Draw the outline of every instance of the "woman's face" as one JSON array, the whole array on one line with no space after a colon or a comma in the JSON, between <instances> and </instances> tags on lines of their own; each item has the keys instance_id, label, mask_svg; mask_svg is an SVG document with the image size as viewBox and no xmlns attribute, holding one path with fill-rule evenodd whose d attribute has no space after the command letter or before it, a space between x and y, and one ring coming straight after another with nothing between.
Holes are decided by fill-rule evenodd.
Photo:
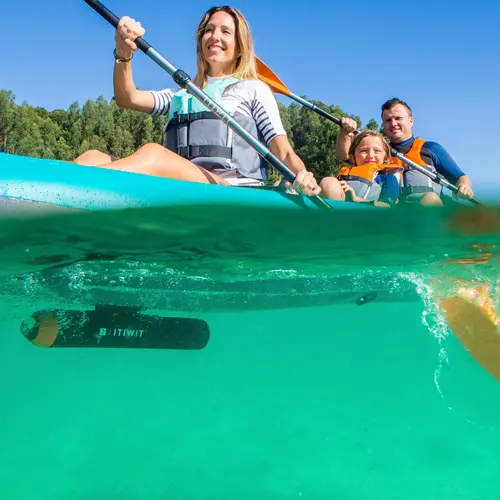
<instances>
[{"instance_id":1,"label":"woman's face","mask_svg":"<svg viewBox=\"0 0 500 500\"><path fill-rule=\"evenodd\" d=\"M229 71L233 66L239 54L239 49L237 46L236 29L233 17L229 14L220 10L212 16L207 24L201 41L203 54L211 69L220 72Z\"/></svg>"},{"instance_id":2,"label":"woman's face","mask_svg":"<svg viewBox=\"0 0 500 500\"><path fill-rule=\"evenodd\" d=\"M386 159L385 154L384 147L380 138L372 136L367 136L360 142L355 151L354 158L354 162L357 166L371 163L376 164L383 164Z\"/></svg>"}]
</instances>

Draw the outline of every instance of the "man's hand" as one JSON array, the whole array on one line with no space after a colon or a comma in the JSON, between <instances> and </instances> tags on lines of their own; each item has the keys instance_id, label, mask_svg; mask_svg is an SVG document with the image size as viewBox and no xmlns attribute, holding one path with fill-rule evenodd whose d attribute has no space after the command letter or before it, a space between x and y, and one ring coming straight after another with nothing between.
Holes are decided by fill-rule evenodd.
<instances>
[{"instance_id":1,"label":"man's hand","mask_svg":"<svg viewBox=\"0 0 500 500\"><path fill-rule=\"evenodd\" d=\"M461 176L457 181L456 186L458 189L458 193L453 193L453 197L456 199L469 199L473 198L474 194L472 188L470 180L465 176Z\"/></svg>"}]
</instances>

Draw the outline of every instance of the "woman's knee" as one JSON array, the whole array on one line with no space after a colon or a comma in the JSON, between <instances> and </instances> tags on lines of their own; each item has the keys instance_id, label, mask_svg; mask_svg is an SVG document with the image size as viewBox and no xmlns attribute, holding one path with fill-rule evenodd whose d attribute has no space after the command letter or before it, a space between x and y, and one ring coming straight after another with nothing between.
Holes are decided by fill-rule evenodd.
<instances>
[{"instance_id":1,"label":"woman's knee","mask_svg":"<svg viewBox=\"0 0 500 500\"><path fill-rule=\"evenodd\" d=\"M88 150L73 160L73 162L80 165L89 166L97 166L109 163L116 160L116 158L106 153L104 153L98 150Z\"/></svg>"},{"instance_id":2,"label":"woman's knee","mask_svg":"<svg viewBox=\"0 0 500 500\"><path fill-rule=\"evenodd\" d=\"M175 154L159 144L155 143L147 143L138 149L135 154L139 155L143 155L147 157L151 157L156 158L160 156L164 157L170 154Z\"/></svg>"},{"instance_id":3,"label":"woman's knee","mask_svg":"<svg viewBox=\"0 0 500 500\"><path fill-rule=\"evenodd\" d=\"M133 155L135 157L140 157L143 166L156 169L161 166L165 166L172 162L176 157L179 158L179 156L157 143L147 143L139 148Z\"/></svg>"},{"instance_id":4,"label":"woman's knee","mask_svg":"<svg viewBox=\"0 0 500 500\"><path fill-rule=\"evenodd\" d=\"M158 154L160 151L163 152L167 151L164 147L159 144L155 143L147 143L139 148L136 153L143 152L141 153L147 154L145 153L152 154Z\"/></svg>"}]
</instances>

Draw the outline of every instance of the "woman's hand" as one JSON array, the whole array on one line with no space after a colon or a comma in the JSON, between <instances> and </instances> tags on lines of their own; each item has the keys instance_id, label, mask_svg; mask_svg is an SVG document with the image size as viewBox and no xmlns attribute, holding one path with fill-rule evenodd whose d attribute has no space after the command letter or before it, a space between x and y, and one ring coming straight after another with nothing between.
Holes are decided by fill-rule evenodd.
<instances>
[{"instance_id":1,"label":"woman's hand","mask_svg":"<svg viewBox=\"0 0 500 500\"><path fill-rule=\"evenodd\" d=\"M319 195L321 191L320 187L317 183L312 173L304 169L298 172L295 179L293 183L293 187L298 194L302 194L308 196L312 196Z\"/></svg>"},{"instance_id":2,"label":"woman's hand","mask_svg":"<svg viewBox=\"0 0 500 500\"><path fill-rule=\"evenodd\" d=\"M117 56L126 59L131 57L133 52L137 52L138 48L135 41L138 37L143 37L145 33L145 29L140 25L142 24L127 16L123 16L120 20L115 33L116 51Z\"/></svg>"}]
</instances>

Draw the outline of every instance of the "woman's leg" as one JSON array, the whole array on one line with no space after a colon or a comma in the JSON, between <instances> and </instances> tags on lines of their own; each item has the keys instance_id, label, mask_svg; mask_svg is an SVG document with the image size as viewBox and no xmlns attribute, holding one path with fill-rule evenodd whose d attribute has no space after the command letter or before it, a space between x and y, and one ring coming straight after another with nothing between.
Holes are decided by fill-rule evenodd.
<instances>
[{"instance_id":1,"label":"woman's leg","mask_svg":"<svg viewBox=\"0 0 500 500\"><path fill-rule=\"evenodd\" d=\"M74 163L85 166L99 166L105 164L110 163L117 160L116 158L108 154L101 152L97 150L90 150L85 152L81 155L76 158L73 162Z\"/></svg>"},{"instance_id":2,"label":"woman's leg","mask_svg":"<svg viewBox=\"0 0 500 500\"><path fill-rule=\"evenodd\" d=\"M345 201L345 194L343 189L338 179L334 177L324 177L320 182L320 186L322 190L321 196L332 200Z\"/></svg>"},{"instance_id":3,"label":"woman's leg","mask_svg":"<svg viewBox=\"0 0 500 500\"><path fill-rule=\"evenodd\" d=\"M117 160L108 155L98 152L92 151L85 157L86 153L78 158L74 163L79 163L79 159L87 162L91 161L91 165L101 168L139 173L154 176L202 183L231 185L220 177L202 168L187 160L158 144L151 143L143 146L136 152L128 157ZM107 160L103 162L100 160Z\"/></svg>"}]
</instances>

